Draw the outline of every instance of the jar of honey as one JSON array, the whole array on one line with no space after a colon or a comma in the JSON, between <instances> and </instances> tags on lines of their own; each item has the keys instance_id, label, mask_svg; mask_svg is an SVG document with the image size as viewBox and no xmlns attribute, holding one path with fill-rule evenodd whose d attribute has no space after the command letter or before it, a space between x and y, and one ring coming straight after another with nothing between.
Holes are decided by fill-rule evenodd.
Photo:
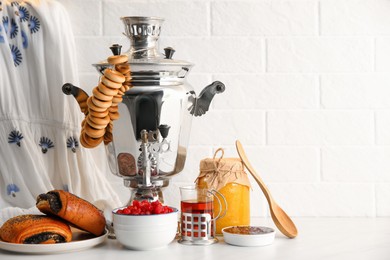
<instances>
[{"instance_id":1,"label":"jar of honey","mask_svg":"<svg viewBox=\"0 0 390 260\"><path fill-rule=\"evenodd\" d=\"M222 194L226 200L227 206L226 215L216 220L216 234L222 234L222 228L229 226L246 225L250 225L250 183L247 175L244 170L244 166L240 158L223 158L224 154L224 150L220 147L215 153L213 158L207 158L200 161L200 173L196 181L198 188L207 188L211 190L215 190ZM220 207L225 207L225 205L219 203L218 200L214 200L214 206L215 212L219 212ZM218 152L221 152L220 157L216 159Z\"/></svg>"}]
</instances>

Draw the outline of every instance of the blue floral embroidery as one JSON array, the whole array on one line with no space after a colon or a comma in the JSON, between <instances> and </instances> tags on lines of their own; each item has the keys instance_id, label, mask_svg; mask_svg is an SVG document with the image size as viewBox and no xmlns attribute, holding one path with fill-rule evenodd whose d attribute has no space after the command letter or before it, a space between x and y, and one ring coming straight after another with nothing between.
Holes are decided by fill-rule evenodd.
<instances>
[{"instance_id":1,"label":"blue floral embroidery","mask_svg":"<svg viewBox=\"0 0 390 260\"><path fill-rule=\"evenodd\" d=\"M29 12L27 8L23 6L19 6L19 12L20 20L21 22L26 21L28 21L30 16Z\"/></svg>"},{"instance_id":2,"label":"blue floral embroidery","mask_svg":"<svg viewBox=\"0 0 390 260\"><path fill-rule=\"evenodd\" d=\"M9 18L6 16L4 16L2 20L3 26L6 34L8 33L9 23Z\"/></svg>"},{"instance_id":3,"label":"blue floral embroidery","mask_svg":"<svg viewBox=\"0 0 390 260\"><path fill-rule=\"evenodd\" d=\"M8 143L16 143L20 148L21 143L20 143L23 138L23 137L22 133L18 132L20 131L14 130L12 131L11 132L8 137Z\"/></svg>"},{"instance_id":4,"label":"blue floral embroidery","mask_svg":"<svg viewBox=\"0 0 390 260\"><path fill-rule=\"evenodd\" d=\"M10 33L10 39L15 38L19 30L19 28L14 19L12 17L10 22L8 17L6 16L4 17L3 18L3 24L6 34Z\"/></svg>"},{"instance_id":5,"label":"blue floral embroidery","mask_svg":"<svg viewBox=\"0 0 390 260\"><path fill-rule=\"evenodd\" d=\"M17 67L22 61L22 55L20 51L17 46L13 45L10 44L10 46L11 52L15 67Z\"/></svg>"},{"instance_id":6,"label":"blue floral embroidery","mask_svg":"<svg viewBox=\"0 0 390 260\"><path fill-rule=\"evenodd\" d=\"M31 15L31 11L29 10L28 5L20 5L17 1L13 1L11 4L13 11L17 17L13 18L10 16L4 16L0 15L0 40L0 44L6 42L6 37L9 37L9 39L13 39L19 37L19 33L20 31L21 44L10 43L10 49L14 64L15 67L19 66L23 60L22 47L26 50L29 46L29 38L28 31L22 29L21 22L28 22L28 29L31 34L36 33L40 30L41 26L39 18ZM2 10L2 1L0 0L0 14Z\"/></svg>"},{"instance_id":7,"label":"blue floral embroidery","mask_svg":"<svg viewBox=\"0 0 390 260\"><path fill-rule=\"evenodd\" d=\"M40 28L40 22L38 18L34 16L30 16L30 20L28 25L31 33L37 33Z\"/></svg>"},{"instance_id":8,"label":"blue floral embroidery","mask_svg":"<svg viewBox=\"0 0 390 260\"><path fill-rule=\"evenodd\" d=\"M2 35L2 29L3 31L1 24L0 25L0 43L4 43L5 41L3 36Z\"/></svg>"},{"instance_id":9,"label":"blue floral embroidery","mask_svg":"<svg viewBox=\"0 0 390 260\"><path fill-rule=\"evenodd\" d=\"M79 146L78 140L74 137L69 137L67 140L67 148L70 148L74 154L76 152L76 148L80 147Z\"/></svg>"},{"instance_id":10,"label":"blue floral embroidery","mask_svg":"<svg viewBox=\"0 0 390 260\"><path fill-rule=\"evenodd\" d=\"M21 33L22 39L22 44L24 49L26 49L28 46L28 39L26 34L22 29Z\"/></svg>"},{"instance_id":11,"label":"blue floral embroidery","mask_svg":"<svg viewBox=\"0 0 390 260\"><path fill-rule=\"evenodd\" d=\"M11 39L16 37L16 36L18 32L18 26L13 18L11 20L11 28L10 33Z\"/></svg>"},{"instance_id":12,"label":"blue floral embroidery","mask_svg":"<svg viewBox=\"0 0 390 260\"><path fill-rule=\"evenodd\" d=\"M42 153L46 154L45 153L49 150L48 149L55 147L54 146L53 142L48 138L46 137L41 137L40 140L39 146L41 146Z\"/></svg>"},{"instance_id":13,"label":"blue floral embroidery","mask_svg":"<svg viewBox=\"0 0 390 260\"><path fill-rule=\"evenodd\" d=\"M8 184L7 187L7 195L9 196L11 195L12 197L16 197L16 192L19 192L20 191L19 187L15 184Z\"/></svg>"}]
</instances>

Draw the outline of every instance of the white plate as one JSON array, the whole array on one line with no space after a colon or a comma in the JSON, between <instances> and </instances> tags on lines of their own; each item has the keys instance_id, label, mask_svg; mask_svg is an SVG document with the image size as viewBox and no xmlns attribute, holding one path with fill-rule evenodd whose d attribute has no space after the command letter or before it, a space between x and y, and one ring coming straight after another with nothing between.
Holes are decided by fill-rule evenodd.
<instances>
[{"instance_id":1,"label":"white plate","mask_svg":"<svg viewBox=\"0 0 390 260\"><path fill-rule=\"evenodd\" d=\"M93 247L104 242L109 234L106 230L102 236L96 237L89 233L77 230L74 230L73 233L72 241L67 243L51 244L18 244L5 242L0 240L0 249L19 253L32 254L47 254L62 253L82 250Z\"/></svg>"}]
</instances>

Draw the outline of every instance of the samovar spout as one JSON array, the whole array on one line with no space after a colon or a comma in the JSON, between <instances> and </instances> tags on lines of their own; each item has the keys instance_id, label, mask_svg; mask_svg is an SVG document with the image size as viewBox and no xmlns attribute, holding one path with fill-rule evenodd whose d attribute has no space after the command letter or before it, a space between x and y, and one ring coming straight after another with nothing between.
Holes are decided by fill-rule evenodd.
<instances>
[{"instance_id":1,"label":"samovar spout","mask_svg":"<svg viewBox=\"0 0 390 260\"><path fill-rule=\"evenodd\" d=\"M192 91L191 94L193 94L192 99L192 103L190 107L188 109L192 115L197 116L201 116L205 114L209 109L210 104L215 95L215 94L219 94L224 92L225 90L225 86L222 82L218 81L215 81L209 85L204 88L201 92L198 97L195 97L195 92Z\"/></svg>"}]
</instances>

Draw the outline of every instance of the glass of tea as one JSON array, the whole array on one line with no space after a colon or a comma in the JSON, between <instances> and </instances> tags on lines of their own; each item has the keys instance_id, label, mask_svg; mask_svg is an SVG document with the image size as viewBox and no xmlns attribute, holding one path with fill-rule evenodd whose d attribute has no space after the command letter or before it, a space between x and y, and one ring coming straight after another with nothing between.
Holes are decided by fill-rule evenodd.
<instances>
[{"instance_id":1,"label":"glass of tea","mask_svg":"<svg viewBox=\"0 0 390 260\"><path fill-rule=\"evenodd\" d=\"M215 221L219 218L223 217L226 213L227 207L226 201L222 194L215 190L210 190L206 188L201 188L194 186L187 186L183 187L180 187L181 201L181 221L180 219L181 237L179 243L190 245L209 245L218 242L217 238L215 236ZM214 212L213 199L217 199L219 206L219 212Z\"/></svg>"}]
</instances>

